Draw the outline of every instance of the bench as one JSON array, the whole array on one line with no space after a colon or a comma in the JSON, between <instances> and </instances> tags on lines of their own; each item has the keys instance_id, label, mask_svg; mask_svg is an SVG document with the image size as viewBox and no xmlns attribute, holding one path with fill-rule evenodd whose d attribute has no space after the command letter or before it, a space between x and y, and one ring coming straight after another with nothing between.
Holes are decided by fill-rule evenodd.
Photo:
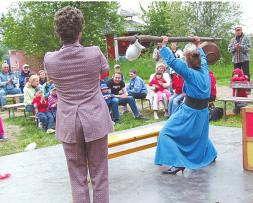
<instances>
[{"instance_id":1,"label":"bench","mask_svg":"<svg viewBox=\"0 0 253 203\"><path fill-rule=\"evenodd\" d=\"M151 103L150 99L146 98L140 99L141 101L142 112L143 112L145 108L149 108L151 111ZM144 102L148 102L148 106L146 107L144 107Z\"/></svg>"},{"instance_id":2,"label":"bench","mask_svg":"<svg viewBox=\"0 0 253 203\"><path fill-rule=\"evenodd\" d=\"M116 152L109 153L108 158L110 159L118 157L125 155L143 150L154 147L157 145L157 139L154 140L156 141L149 139L152 138L157 138L162 127L162 125L158 126L159 125L149 125L141 128L131 129L131 130L115 132L108 135L108 149L120 146L125 146L124 149L117 150ZM139 144L136 142L138 141L145 140L148 139L152 142L146 143L147 142ZM131 143L135 143L139 145L137 146L129 147L125 145Z\"/></svg>"},{"instance_id":3,"label":"bench","mask_svg":"<svg viewBox=\"0 0 253 203\"><path fill-rule=\"evenodd\" d=\"M13 117L15 117L15 109L19 108L20 107L25 107L24 103L19 103L15 104L9 104L4 106L4 108L8 110L9 116L10 119L11 115L11 110L13 114Z\"/></svg>"},{"instance_id":4,"label":"bench","mask_svg":"<svg viewBox=\"0 0 253 203\"><path fill-rule=\"evenodd\" d=\"M24 94L10 94L8 95L2 96L5 97L7 100L8 98L12 99L13 103L13 104L18 103L17 100L17 98L21 99L19 98L24 96Z\"/></svg>"},{"instance_id":5,"label":"bench","mask_svg":"<svg viewBox=\"0 0 253 203\"><path fill-rule=\"evenodd\" d=\"M224 116L224 120L226 120L226 103L229 102L240 102L249 103L253 103L253 99L245 97L237 97L229 96L231 97L227 97L217 98L218 101L222 101L224 104L224 112L223 110Z\"/></svg>"}]
</instances>

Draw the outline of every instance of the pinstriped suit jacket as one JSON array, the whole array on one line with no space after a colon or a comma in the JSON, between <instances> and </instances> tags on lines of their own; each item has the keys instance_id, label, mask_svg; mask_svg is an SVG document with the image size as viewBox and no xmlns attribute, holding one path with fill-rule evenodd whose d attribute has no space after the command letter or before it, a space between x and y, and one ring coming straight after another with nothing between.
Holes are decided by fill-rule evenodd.
<instances>
[{"instance_id":1,"label":"pinstriped suit jacket","mask_svg":"<svg viewBox=\"0 0 253 203\"><path fill-rule=\"evenodd\" d=\"M76 143L75 128L76 117L79 116L82 124L85 139L86 143L101 138L112 131L113 127L110 115L106 104L101 93L99 77L100 72L109 71L109 66L106 59L98 47L94 46L90 47L84 47L77 42L73 44L65 45L58 51L45 53L44 61L44 65L50 79L53 80L57 90L58 98L56 122L56 136L60 141L68 143Z\"/></svg>"}]
</instances>

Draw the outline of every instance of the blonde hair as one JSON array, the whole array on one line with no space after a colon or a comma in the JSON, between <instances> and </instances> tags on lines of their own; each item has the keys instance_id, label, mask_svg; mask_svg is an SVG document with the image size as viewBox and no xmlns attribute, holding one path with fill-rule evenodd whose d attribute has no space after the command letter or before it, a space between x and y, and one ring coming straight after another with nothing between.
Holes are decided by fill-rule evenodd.
<instances>
[{"instance_id":1,"label":"blonde hair","mask_svg":"<svg viewBox=\"0 0 253 203\"><path fill-rule=\"evenodd\" d=\"M37 75L31 75L29 78L29 79L25 86L29 88L30 87L31 87L33 82L37 80L39 81L39 76Z\"/></svg>"}]
</instances>

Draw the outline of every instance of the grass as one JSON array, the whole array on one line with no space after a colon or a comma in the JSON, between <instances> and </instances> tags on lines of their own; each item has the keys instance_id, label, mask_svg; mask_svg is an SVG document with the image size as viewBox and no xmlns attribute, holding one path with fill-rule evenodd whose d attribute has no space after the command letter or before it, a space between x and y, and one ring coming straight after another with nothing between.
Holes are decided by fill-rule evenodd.
<instances>
[{"instance_id":1,"label":"grass","mask_svg":"<svg viewBox=\"0 0 253 203\"><path fill-rule=\"evenodd\" d=\"M18 117L14 119L5 119L5 124L19 126L21 129L20 133L12 132L9 141L0 143L0 156L19 152L23 151L28 144L32 142L36 142L38 148L54 145L59 143L53 135L49 135L42 131L37 128L36 127L35 123L30 120L27 120L23 117ZM127 82L129 79L128 74L130 69L136 69L139 76L143 78L146 83L149 79L150 75L155 72L155 62L150 55L145 55L134 61L126 61L119 63L121 66L121 70L125 77ZM166 120L162 118L158 120L154 120L152 111L145 111L144 117L146 117L150 119L144 122L141 120L137 120L133 119L131 113L127 113L127 114L121 117L122 123L115 125L115 131L123 130L132 128L144 125L153 123L159 121ZM232 63L225 65L220 63L216 63L215 65L209 67L214 73L217 79L218 86L228 86L230 82L231 75L233 68ZM224 126L237 127L241 127L241 115L228 115L225 123L223 119L218 121L209 123L212 125ZM232 103L228 103L227 111L232 111ZM116 62L110 62L111 72L113 74L113 67ZM250 72L253 73L253 61L251 61L250 66ZM216 101L216 105L222 107L222 103ZM251 55L253 58L253 49L251 49Z\"/></svg>"}]
</instances>

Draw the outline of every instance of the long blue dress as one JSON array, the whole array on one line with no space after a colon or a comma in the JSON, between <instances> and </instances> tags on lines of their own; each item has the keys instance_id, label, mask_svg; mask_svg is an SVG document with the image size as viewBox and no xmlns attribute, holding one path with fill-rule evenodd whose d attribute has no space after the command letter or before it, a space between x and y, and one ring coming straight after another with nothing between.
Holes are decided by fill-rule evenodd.
<instances>
[{"instance_id":1,"label":"long blue dress","mask_svg":"<svg viewBox=\"0 0 253 203\"><path fill-rule=\"evenodd\" d=\"M155 158L155 164L160 165L165 165L179 167L185 167L191 169L197 169L208 165L213 162L217 155L217 152L212 143L208 137L209 131L209 121L208 108L197 110L190 107L183 103L172 116L166 122L159 135ZM176 71L180 75L184 78L184 90L188 96L197 99L207 99L210 95L210 81L206 56L202 49L200 47L198 50L201 56L201 67L198 71L188 67L184 61L180 59L176 59L168 47L163 47L160 52L160 54L166 63Z\"/></svg>"}]
</instances>

